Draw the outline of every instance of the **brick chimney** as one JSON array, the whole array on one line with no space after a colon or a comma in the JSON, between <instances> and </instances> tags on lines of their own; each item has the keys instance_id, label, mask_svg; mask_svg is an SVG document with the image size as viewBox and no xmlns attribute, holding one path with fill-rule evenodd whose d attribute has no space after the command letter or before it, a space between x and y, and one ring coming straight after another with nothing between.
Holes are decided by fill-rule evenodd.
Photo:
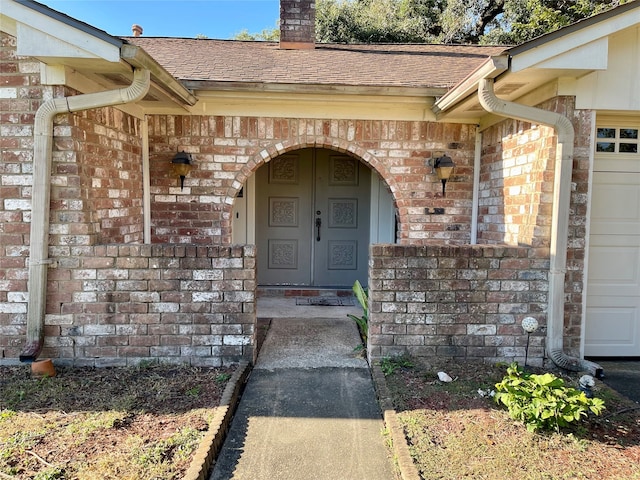
<instances>
[{"instance_id":1,"label":"brick chimney","mask_svg":"<svg viewBox=\"0 0 640 480\"><path fill-rule=\"evenodd\" d=\"M133 24L131 28L132 28L132 32L134 37L138 37L142 35L143 31L143 29L140 25L134 24Z\"/></svg>"},{"instance_id":2,"label":"brick chimney","mask_svg":"<svg viewBox=\"0 0 640 480\"><path fill-rule=\"evenodd\" d=\"M315 0L280 0L280 48L285 49L313 49L315 46Z\"/></svg>"}]
</instances>

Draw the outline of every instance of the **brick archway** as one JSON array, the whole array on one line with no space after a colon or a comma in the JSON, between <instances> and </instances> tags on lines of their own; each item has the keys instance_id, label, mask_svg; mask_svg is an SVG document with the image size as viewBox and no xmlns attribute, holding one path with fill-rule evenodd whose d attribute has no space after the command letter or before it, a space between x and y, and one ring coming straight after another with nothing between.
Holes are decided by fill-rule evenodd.
<instances>
[{"instance_id":1,"label":"brick archway","mask_svg":"<svg viewBox=\"0 0 640 480\"><path fill-rule=\"evenodd\" d=\"M368 151L357 144L342 139L331 137L301 137L296 141L287 141L275 142L259 151L237 174L227 195L231 199L235 199L239 191L250 177L255 174L256 170L273 159L286 153L306 148L321 148L347 154L356 158L377 173L391 192L396 210L398 209L397 197L398 187L395 179L387 169L386 165ZM226 205L226 211L230 216L233 206L233 202Z\"/></svg>"}]
</instances>

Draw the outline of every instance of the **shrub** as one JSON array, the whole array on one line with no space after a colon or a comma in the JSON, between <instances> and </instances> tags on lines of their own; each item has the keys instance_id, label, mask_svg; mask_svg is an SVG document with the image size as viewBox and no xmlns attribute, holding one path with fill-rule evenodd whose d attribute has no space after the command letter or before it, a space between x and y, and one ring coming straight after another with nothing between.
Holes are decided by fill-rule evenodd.
<instances>
[{"instance_id":1,"label":"shrub","mask_svg":"<svg viewBox=\"0 0 640 480\"><path fill-rule=\"evenodd\" d=\"M598 415L604 410L604 402L598 398L587 398L584 392L564 385L564 381L550 373L540 375L527 373L514 362L509 367L506 375L501 382L496 384L496 394L494 398L497 403L504 404L508 409L511 418L522 421L529 431L559 429L566 426L570 423L587 416L588 412Z\"/></svg>"}]
</instances>

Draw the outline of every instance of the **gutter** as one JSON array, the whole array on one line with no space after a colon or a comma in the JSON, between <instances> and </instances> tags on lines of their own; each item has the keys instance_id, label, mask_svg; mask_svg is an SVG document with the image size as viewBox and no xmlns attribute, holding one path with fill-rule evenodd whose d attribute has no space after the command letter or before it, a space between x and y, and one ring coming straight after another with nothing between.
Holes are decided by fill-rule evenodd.
<instances>
[{"instance_id":1,"label":"gutter","mask_svg":"<svg viewBox=\"0 0 640 480\"><path fill-rule=\"evenodd\" d=\"M484 78L478 82L478 95L480 103L487 112L501 116L549 126L555 129L558 138L557 143L555 163L550 252L549 290L547 333L547 350L552 361L561 368L573 371L581 371L586 370L598 377L603 377L603 370L601 366L593 362L567 355L564 351L564 292L570 201L572 166L575 134L571 120L560 114L503 100L496 97L493 89L494 79Z\"/></svg>"},{"instance_id":2,"label":"gutter","mask_svg":"<svg viewBox=\"0 0 640 480\"><path fill-rule=\"evenodd\" d=\"M470 95L475 94L477 87L479 81L486 78L495 78L509 69L509 58L508 54L490 57L474 71L435 102L432 111L436 114L436 118L441 118L447 110L451 109L457 104L467 99Z\"/></svg>"},{"instance_id":3,"label":"gutter","mask_svg":"<svg viewBox=\"0 0 640 480\"><path fill-rule=\"evenodd\" d=\"M192 92L170 74L152 57L140 47L128 44L123 44L120 49L120 58L128 64L136 68L149 70L154 80L154 87L160 89L178 104L183 105L193 106L197 103L198 99Z\"/></svg>"},{"instance_id":4,"label":"gutter","mask_svg":"<svg viewBox=\"0 0 640 480\"><path fill-rule=\"evenodd\" d=\"M32 214L30 234L30 248L28 290L28 306L26 344L19 357L21 362L32 362L36 360L42 349L44 342L44 328L46 301L47 269L53 262L48 256L50 200L50 185L53 137L53 119L58 114L129 103L142 99L147 93L150 87L150 73L149 69L135 68L131 86L108 91L51 99L42 104L36 113L34 127L33 191L32 196Z\"/></svg>"}]
</instances>

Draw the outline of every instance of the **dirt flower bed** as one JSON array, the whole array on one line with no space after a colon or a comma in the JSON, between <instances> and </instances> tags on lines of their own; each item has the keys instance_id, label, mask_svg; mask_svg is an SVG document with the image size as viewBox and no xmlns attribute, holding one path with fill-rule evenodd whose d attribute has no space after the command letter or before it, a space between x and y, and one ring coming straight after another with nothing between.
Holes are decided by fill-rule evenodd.
<instances>
[{"instance_id":1,"label":"dirt flower bed","mask_svg":"<svg viewBox=\"0 0 640 480\"><path fill-rule=\"evenodd\" d=\"M529 433L524 425L511 419L506 409L496 404L490 393L505 374L507 366L489 366L481 364L452 363L435 366L411 366L413 360L405 359L400 362L389 363L383 369L399 419L404 429L412 456L423 479L458 479L463 478L486 479L640 479L640 406L621 396L598 380L595 389L596 395L605 401L606 409L601 416L591 416L559 432ZM577 375L567 376L559 372L552 373L564 379L566 385L577 387ZM454 380L449 383L438 381L438 371L444 371Z\"/></svg>"},{"instance_id":2,"label":"dirt flower bed","mask_svg":"<svg viewBox=\"0 0 640 480\"><path fill-rule=\"evenodd\" d=\"M77 368L57 367L56 377L32 378L29 366L0 367L0 478L45 480L64 479L181 479L189 466L192 456L207 428L234 368L198 368L185 366L149 364L133 368Z\"/></svg>"}]
</instances>

